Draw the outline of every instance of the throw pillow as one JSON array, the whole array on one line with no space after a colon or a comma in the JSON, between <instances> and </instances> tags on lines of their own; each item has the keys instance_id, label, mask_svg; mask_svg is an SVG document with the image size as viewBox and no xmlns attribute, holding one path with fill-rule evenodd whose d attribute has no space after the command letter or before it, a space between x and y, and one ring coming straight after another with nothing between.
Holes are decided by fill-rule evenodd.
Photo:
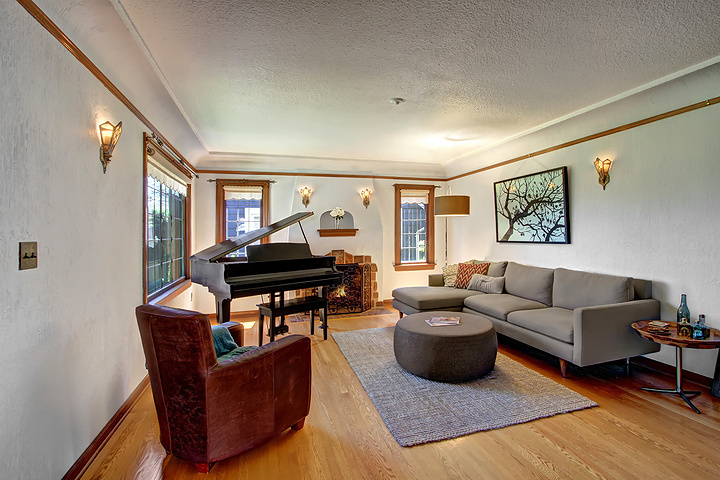
<instances>
[{"instance_id":1,"label":"throw pillow","mask_svg":"<svg viewBox=\"0 0 720 480\"><path fill-rule=\"evenodd\" d=\"M451 265L447 265L442 268L443 282L444 286L449 287L453 287L455 283L456 278L458 269L458 264L453 264Z\"/></svg>"},{"instance_id":2,"label":"throw pillow","mask_svg":"<svg viewBox=\"0 0 720 480\"><path fill-rule=\"evenodd\" d=\"M490 294L498 294L502 293L505 281L504 277L495 277L478 274L474 274L467 288L471 290L475 290Z\"/></svg>"},{"instance_id":3,"label":"throw pillow","mask_svg":"<svg viewBox=\"0 0 720 480\"><path fill-rule=\"evenodd\" d=\"M469 264L461 263L458 267L458 271L454 286L457 288L467 288L473 275L476 274L486 275L489 267L489 263Z\"/></svg>"},{"instance_id":4,"label":"throw pillow","mask_svg":"<svg viewBox=\"0 0 720 480\"><path fill-rule=\"evenodd\" d=\"M238 348L237 344L234 340L228 328L221 325L214 325L212 328L213 339L217 357L220 357L233 350Z\"/></svg>"}]
</instances>

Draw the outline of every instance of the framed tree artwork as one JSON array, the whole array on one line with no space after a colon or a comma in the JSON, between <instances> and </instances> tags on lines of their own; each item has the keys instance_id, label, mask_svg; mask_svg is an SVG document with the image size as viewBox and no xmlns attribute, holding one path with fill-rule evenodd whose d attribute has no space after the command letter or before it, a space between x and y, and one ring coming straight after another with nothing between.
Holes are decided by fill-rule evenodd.
<instances>
[{"instance_id":1,"label":"framed tree artwork","mask_svg":"<svg viewBox=\"0 0 720 480\"><path fill-rule=\"evenodd\" d=\"M541 243L570 243L569 218L567 194L567 167L558 168L506 180L494 183L494 189L496 216L496 242Z\"/></svg>"}]
</instances>

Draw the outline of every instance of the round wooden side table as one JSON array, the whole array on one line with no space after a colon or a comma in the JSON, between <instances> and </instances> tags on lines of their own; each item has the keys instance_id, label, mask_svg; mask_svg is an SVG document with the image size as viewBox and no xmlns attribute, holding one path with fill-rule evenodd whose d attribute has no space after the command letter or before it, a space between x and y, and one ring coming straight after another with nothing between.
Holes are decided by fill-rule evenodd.
<instances>
[{"instance_id":1,"label":"round wooden side table","mask_svg":"<svg viewBox=\"0 0 720 480\"><path fill-rule=\"evenodd\" d=\"M701 391L687 391L683 390L682 360L682 349L686 348L709 349L720 348L720 330L710 328L710 336L706 339L700 340L689 337L677 336L677 322L668 322L669 335L665 335L654 333L648 331L648 325L649 321L639 321L632 324L632 328L642 337L648 340L658 343L676 347L676 385L675 389L667 389L643 387L642 390L679 395L697 414L701 413L693 404L687 396L699 395ZM717 363L720 365L720 358Z\"/></svg>"}]
</instances>

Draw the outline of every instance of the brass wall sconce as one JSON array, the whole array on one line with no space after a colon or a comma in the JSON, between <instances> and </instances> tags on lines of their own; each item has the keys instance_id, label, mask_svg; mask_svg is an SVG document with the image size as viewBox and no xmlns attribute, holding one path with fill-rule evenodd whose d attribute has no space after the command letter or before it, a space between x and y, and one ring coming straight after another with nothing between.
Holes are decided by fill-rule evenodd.
<instances>
[{"instance_id":1,"label":"brass wall sconce","mask_svg":"<svg viewBox=\"0 0 720 480\"><path fill-rule=\"evenodd\" d=\"M307 208L308 203L309 205L310 197L312 191L309 187L305 186L306 187L300 188L299 192L302 198L302 204Z\"/></svg>"},{"instance_id":2,"label":"brass wall sconce","mask_svg":"<svg viewBox=\"0 0 720 480\"><path fill-rule=\"evenodd\" d=\"M106 173L107 166L110 161L112 154L122 132L122 122L120 122L116 125L113 125L108 121L99 126L101 140L100 155L100 160L103 166L103 173Z\"/></svg>"},{"instance_id":3,"label":"brass wall sconce","mask_svg":"<svg viewBox=\"0 0 720 480\"><path fill-rule=\"evenodd\" d=\"M598 183L603 187L604 191L606 186L610 180L609 171L612 165L613 161L609 159L601 160L597 157L594 163L595 167L598 173L599 177Z\"/></svg>"},{"instance_id":4,"label":"brass wall sconce","mask_svg":"<svg viewBox=\"0 0 720 480\"><path fill-rule=\"evenodd\" d=\"M363 204L367 209L370 203L370 197L372 192L368 189L367 188L359 192L362 198Z\"/></svg>"}]
</instances>

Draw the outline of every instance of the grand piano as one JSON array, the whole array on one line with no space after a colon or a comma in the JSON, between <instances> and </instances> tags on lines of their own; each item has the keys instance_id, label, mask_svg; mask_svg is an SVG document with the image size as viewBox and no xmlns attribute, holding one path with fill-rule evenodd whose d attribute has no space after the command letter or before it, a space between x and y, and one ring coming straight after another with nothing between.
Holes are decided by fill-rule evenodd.
<instances>
[{"instance_id":1,"label":"grand piano","mask_svg":"<svg viewBox=\"0 0 720 480\"><path fill-rule=\"evenodd\" d=\"M299 212L272 224L231 239L218 243L195 254L190 257L192 282L206 286L215 297L218 324L229 321L231 299L264 294L271 294L271 302L279 293L281 302L285 291L316 287L320 287L321 295L326 296L328 287L341 283L342 274L335 269L335 256L313 256L301 225L300 221L313 215L313 212ZM250 245L296 223L300 226L305 243L272 243L256 245ZM237 259L226 255L246 246L246 259Z\"/></svg>"}]
</instances>

